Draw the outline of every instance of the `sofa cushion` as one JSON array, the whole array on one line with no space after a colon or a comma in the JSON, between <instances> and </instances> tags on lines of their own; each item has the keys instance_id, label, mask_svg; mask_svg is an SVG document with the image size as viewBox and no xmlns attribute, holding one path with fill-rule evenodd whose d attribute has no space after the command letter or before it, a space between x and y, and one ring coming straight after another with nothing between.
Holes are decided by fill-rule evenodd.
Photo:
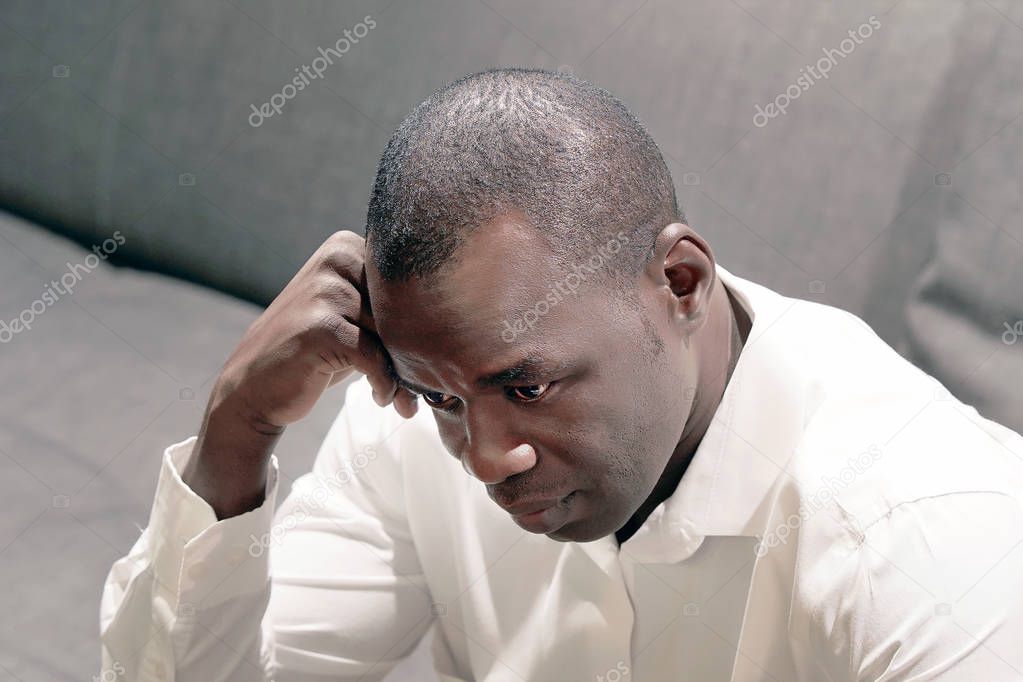
<instances>
[{"instance_id":1,"label":"sofa cushion","mask_svg":"<svg viewBox=\"0 0 1023 682\"><path fill-rule=\"evenodd\" d=\"M0 679L90 679L99 666L98 615L101 586L111 564L127 552L147 522L163 449L197 432L211 384L224 360L261 309L213 290L159 275L114 267L83 248L34 225L0 212L0 366L6 389L0 393L0 492L5 504L0 519L0 583L17 587L0 592L0 611L18 616L0 621L0 672ZM284 487L311 467L317 448L339 408L343 393L335 386L307 419L288 429L278 448Z\"/></svg>"}]
</instances>

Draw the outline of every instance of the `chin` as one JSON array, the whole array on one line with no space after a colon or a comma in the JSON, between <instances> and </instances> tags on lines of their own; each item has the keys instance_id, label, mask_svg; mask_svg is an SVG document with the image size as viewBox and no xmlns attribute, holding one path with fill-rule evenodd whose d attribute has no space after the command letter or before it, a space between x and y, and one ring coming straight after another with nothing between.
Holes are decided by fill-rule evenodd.
<instances>
[{"instance_id":1,"label":"chin","mask_svg":"<svg viewBox=\"0 0 1023 682\"><path fill-rule=\"evenodd\" d=\"M567 523L556 530L546 534L550 538L556 541L583 543L598 540L613 533L624 524L624 520L620 522L615 518L610 518L606 513L595 517L583 518Z\"/></svg>"},{"instance_id":2,"label":"chin","mask_svg":"<svg viewBox=\"0 0 1023 682\"><path fill-rule=\"evenodd\" d=\"M580 534L576 529L575 524L567 524L557 530L546 534L551 539L560 542L587 542L591 539L584 534Z\"/></svg>"}]
</instances>

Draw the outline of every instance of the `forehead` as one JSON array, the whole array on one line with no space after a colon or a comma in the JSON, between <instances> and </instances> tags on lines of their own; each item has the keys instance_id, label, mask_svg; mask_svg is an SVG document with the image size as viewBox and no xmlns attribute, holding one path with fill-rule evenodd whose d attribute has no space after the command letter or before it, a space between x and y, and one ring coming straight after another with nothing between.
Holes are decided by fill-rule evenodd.
<instances>
[{"instance_id":1,"label":"forehead","mask_svg":"<svg viewBox=\"0 0 1023 682\"><path fill-rule=\"evenodd\" d=\"M505 214L477 228L464 240L453 261L427 283L415 277L403 282L382 282L367 272L377 331L401 373L428 367L470 370L501 369L528 355L558 361L581 345L580 327L592 325L595 301L581 286L574 293L559 285L567 274L560 268L548 243L521 214Z\"/></svg>"}]
</instances>

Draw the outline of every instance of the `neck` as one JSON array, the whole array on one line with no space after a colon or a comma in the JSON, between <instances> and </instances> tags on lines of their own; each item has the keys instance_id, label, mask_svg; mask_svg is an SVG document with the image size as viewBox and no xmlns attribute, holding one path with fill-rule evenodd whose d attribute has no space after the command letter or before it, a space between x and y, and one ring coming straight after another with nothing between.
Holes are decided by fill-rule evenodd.
<instances>
[{"instance_id":1,"label":"neck","mask_svg":"<svg viewBox=\"0 0 1023 682\"><path fill-rule=\"evenodd\" d=\"M710 317L699 338L692 341L699 344L697 354L701 359L699 371L700 381L681 436L662 474L650 495L623 527L615 533L620 545L635 533L654 509L674 492L708 429L730 379L744 342L749 332L750 323L745 313L718 279L713 297Z\"/></svg>"}]
</instances>

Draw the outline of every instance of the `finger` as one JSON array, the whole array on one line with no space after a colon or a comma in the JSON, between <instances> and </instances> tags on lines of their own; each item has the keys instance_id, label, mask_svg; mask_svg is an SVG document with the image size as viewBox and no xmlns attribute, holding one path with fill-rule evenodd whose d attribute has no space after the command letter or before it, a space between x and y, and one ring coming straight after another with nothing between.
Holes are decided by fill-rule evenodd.
<instances>
[{"instance_id":1,"label":"finger","mask_svg":"<svg viewBox=\"0 0 1023 682\"><path fill-rule=\"evenodd\" d=\"M359 309L353 319L356 324L375 333L377 332L375 321L373 317L366 279L366 257L365 240L361 236L349 231L341 231L331 236L324 245L325 252L324 261L331 269L354 288L359 300Z\"/></svg>"},{"instance_id":2,"label":"finger","mask_svg":"<svg viewBox=\"0 0 1023 682\"><path fill-rule=\"evenodd\" d=\"M375 332L354 325L347 319L339 315L326 325L327 343L330 347L330 353L344 359L346 363L365 375L372 387L374 400L382 407L388 403L398 387L390 368L390 359Z\"/></svg>"},{"instance_id":3,"label":"finger","mask_svg":"<svg viewBox=\"0 0 1023 682\"><path fill-rule=\"evenodd\" d=\"M401 416L407 419L414 417L418 409L418 396L403 388L399 388L394 397L393 404L394 408Z\"/></svg>"},{"instance_id":4,"label":"finger","mask_svg":"<svg viewBox=\"0 0 1023 682\"><path fill-rule=\"evenodd\" d=\"M355 367L366 375L373 389L374 400L382 407L390 403L399 387L394 374L391 370L391 361L378 337L372 331L365 329L359 329L359 356L366 359L365 367Z\"/></svg>"}]
</instances>

